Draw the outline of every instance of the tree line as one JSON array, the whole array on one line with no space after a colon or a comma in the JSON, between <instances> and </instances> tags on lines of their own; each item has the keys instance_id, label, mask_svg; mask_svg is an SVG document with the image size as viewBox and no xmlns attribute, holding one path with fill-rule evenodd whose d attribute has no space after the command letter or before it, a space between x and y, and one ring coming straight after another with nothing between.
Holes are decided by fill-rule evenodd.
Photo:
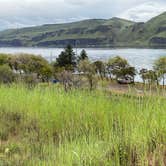
<instances>
[{"instance_id":1,"label":"tree line","mask_svg":"<svg viewBox=\"0 0 166 166\"><path fill-rule=\"evenodd\" d=\"M166 57L161 57L154 62L153 69L151 70L146 69L142 69L138 72L134 67L129 64L127 60L119 56L111 58L106 62L101 61L97 61L93 62L89 60L88 56L85 50L82 50L79 56L76 55L71 45L68 45L59 55L54 62L49 62L41 56L38 56L30 54L23 54L25 53L13 55L7 54L0 54L0 83L8 83L8 84L13 82L20 81L27 83L30 85L41 82L50 82L50 80L59 82L63 84L66 91L73 86L77 87L81 87L82 85L87 86L92 90L96 85L97 81L100 79L105 79L117 80L117 82L122 83L126 81L126 83L134 83L134 78L138 73L141 77L144 84L155 84L159 85L159 83L162 79L163 85L165 85L166 67Z\"/></svg>"}]
</instances>

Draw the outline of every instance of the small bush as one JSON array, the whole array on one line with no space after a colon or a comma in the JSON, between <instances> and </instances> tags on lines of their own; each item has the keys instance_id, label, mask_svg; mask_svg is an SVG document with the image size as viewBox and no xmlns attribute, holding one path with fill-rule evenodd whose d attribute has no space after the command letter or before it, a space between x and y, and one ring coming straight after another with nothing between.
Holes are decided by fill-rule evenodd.
<instances>
[{"instance_id":1,"label":"small bush","mask_svg":"<svg viewBox=\"0 0 166 166\"><path fill-rule=\"evenodd\" d=\"M24 84L29 86L27 87L33 87L38 84L36 83L39 83L39 80L37 79L37 75L35 74L29 74L25 75L21 75L19 79L18 80L18 81L23 83Z\"/></svg>"},{"instance_id":2,"label":"small bush","mask_svg":"<svg viewBox=\"0 0 166 166\"><path fill-rule=\"evenodd\" d=\"M14 81L15 77L15 75L12 71L8 65L3 65L1 66L0 67L0 83L10 83Z\"/></svg>"}]
</instances>

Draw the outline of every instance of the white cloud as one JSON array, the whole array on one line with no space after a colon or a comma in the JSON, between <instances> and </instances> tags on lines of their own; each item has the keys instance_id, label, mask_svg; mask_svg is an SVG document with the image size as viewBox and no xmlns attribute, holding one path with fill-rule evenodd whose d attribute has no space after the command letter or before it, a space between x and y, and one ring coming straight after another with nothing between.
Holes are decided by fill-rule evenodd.
<instances>
[{"instance_id":1,"label":"white cloud","mask_svg":"<svg viewBox=\"0 0 166 166\"><path fill-rule=\"evenodd\" d=\"M81 6L82 5L87 5L85 6L89 5L93 5L98 3L102 3L104 1L102 0L96 0L92 1L88 0L64 0L64 2L66 2L71 5L77 5Z\"/></svg>"},{"instance_id":2,"label":"white cloud","mask_svg":"<svg viewBox=\"0 0 166 166\"><path fill-rule=\"evenodd\" d=\"M150 0L0 0L0 29L28 26L38 25L52 23L68 22L75 21L87 18L110 18L114 16L122 16L120 17L136 20L146 20L151 17L158 14L160 10L161 11L166 10L166 6L163 6L165 0L159 0L154 4L150 5L146 5Z\"/></svg>"},{"instance_id":3,"label":"white cloud","mask_svg":"<svg viewBox=\"0 0 166 166\"><path fill-rule=\"evenodd\" d=\"M135 21L142 22L147 21L153 17L154 17L160 14L165 11L166 11L166 3L162 2L161 3L153 2L146 2L148 3L144 3L136 7L134 7L130 9L127 10L119 15L118 15L119 17Z\"/></svg>"}]
</instances>

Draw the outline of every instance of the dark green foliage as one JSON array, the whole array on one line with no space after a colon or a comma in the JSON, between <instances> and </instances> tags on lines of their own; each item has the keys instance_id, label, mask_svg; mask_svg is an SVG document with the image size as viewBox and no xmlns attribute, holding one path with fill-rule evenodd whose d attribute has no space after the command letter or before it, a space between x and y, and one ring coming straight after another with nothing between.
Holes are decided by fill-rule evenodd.
<instances>
[{"instance_id":1,"label":"dark green foliage","mask_svg":"<svg viewBox=\"0 0 166 166\"><path fill-rule=\"evenodd\" d=\"M120 57L121 56L117 56L113 58L112 58L108 61L107 68L108 71L110 75L112 75L116 77L116 79L124 77L128 75L131 75L129 76L134 77L136 75L136 71L134 67L132 67L128 64L127 60Z\"/></svg>"},{"instance_id":2,"label":"dark green foliage","mask_svg":"<svg viewBox=\"0 0 166 166\"><path fill-rule=\"evenodd\" d=\"M18 54L20 55L11 56L9 60L9 66L10 66L12 70L14 70L18 72L22 75L27 75L36 74L38 79L41 79L43 81L48 81L49 79L52 75L52 69L50 65L47 60L46 60L42 57L41 56L37 56L29 54Z\"/></svg>"},{"instance_id":3,"label":"dark green foliage","mask_svg":"<svg viewBox=\"0 0 166 166\"><path fill-rule=\"evenodd\" d=\"M0 57L0 65L8 64L9 55L5 54L2 54L1 52Z\"/></svg>"},{"instance_id":4,"label":"dark green foliage","mask_svg":"<svg viewBox=\"0 0 166 166\"><path fill-rule=\"evenodd\" d=\"M111 70L117 69L124 68L129 65L128 64L128 63L126 59L119 57L121 56L116 56L116 57L109 59L108 64L108 68Z\"/></svg>"},{"instance_id":5,"label":"dark green foliage","mask_svg":"<svg viewBox=\"0 0 166 166\"><path fill-rule=\"evenodd\" d=\"M50 65L43 57L39 56L31 56L31 63L29 65L29 71L32 73L36 73L39 79L40 79L44 82L49 80L50 77L51 79L52 73L52 69Z\"/></svg>"},{"instance_id":6,"label":"dark green foliage","mask_svg":"<svg viewBox=\"0 0 166 166\"><path fill-rule=\"evenodd\" d=\"M142 79L144 84L147 82L150 86L152 83L157 83L158 86L159 82L159 79L157 74L156 71L153 70L141 69L139 75L140 73L140 75Z\"/></svg>"},{"instance_id":7,"label":"dark green foliage","mask_svg":"<svg viewBox=\"0 0 166 166\"><path fill-rule=\"evenodd\" d=\"M78 62L80 62L82 60L88 59L88 57L87 52L83 49L81 52L79 57L78 58Z\"/></svg>"},{"instance_id":8,"label":"dark green foliage","mask_svg":"<svg viewBox=\"0 0 166 166\"><path fill-rule=\"evenodd\" d=\"M40 56L36 56L32 54L18 54L14 55L0 54L0 82L3 83L10 83L14 81L14 80L21 81L22 81L29 84L33 83L42 82L40 81L47 82L52 76L52 67L48 62L47 60Z\"/></svg>"},{"instance_id":9,"label":"dark green foliage","mask_svg":"<svg viewBox=\"0 0 166 166\"><path fill-rule=\"evenodd\" d=\"M121 83L126 80L129 82L134 83L134 78L137 72L135 68L130 65L127 60L119 56L110 59L107 63L100 61L90 62L87 55L86 51L83 49L79 58L76 65L76 57L72 47L69 44L61 53L55 62L50 64L47 60L40 56L36 56L32 54L20 54L12 55L0 54L0 83L11 83L14 81L20 81L26 83L31 86L35 85L40 82L48 82L52 79L62 80L61 81L64 85L68 84L71 90L71 86L77 87L84 82L82 78L85 76L87 79L91 89L93 89L97 77L95 76L99 75L101 79L107 78L109 76L114 79ZM141 75L143 82L150 84L155 83L158 85L160 80L163 79L163 85L165 84L166 66L166 57L162 57L155 61L154 66L154 70L150 70L142 69L139 74Z\"/></svg>"},{"instance_id":10,"label":"dark green foliage","mask_svg":"<svg viewBox=\"0 0 166 166\"><path fill-rule=\"evenodd\" d=\"M117 73L119 76L119 77L123 77L128 75L132 77L134 77L136 75L136 71L135 67L128 66L123 68Z\"/></svg>"},{"instance_id":11,"label":"dark green foliage","mask_svg":"<svg viewBox=\"0 0 166 166\"><path fill-rule=\"evenodd\" d=\"M75 54L71 45L68 45L64 50L64 52L63 50L57 59L56 58L57 64L57 66L62 67L66 68L64 69L69 69L73 70L76 65L76 59Z\"/></svg>"},{"instance_id":12,"label":"dark green foliage","mask_svg":"<svg viewBox=\"0 0 166 166\"><path fill-rule=\"evenodd\" d=\"M154 65L154 69L156 72L159 78L161 78L163 81L163 87L165 85L166 71L166 57L161 57L155 61Z\"/></svg>"},{"instance_id":13,"label":"dark green foliage","mask_svg":"<svg viewBox=\"0 0 166 166\"><path fill-rule=\"evenodd\" d=\"M10 83L14 81L15 77L15 75L8 65L4 65L0 66L0 83Z\"/></svg>"},{"instance_id":14,"label":"dark green foliage","mask_svg":"<svg viewBox=\"0 0 166 166\"><path fill-rule=\"evenodd\" d=\"M105 62L99 61L95 61L94 64L95 69L96 73L100 75L101 78L104 78L106 75L106 67L104 63Z\"/></svg>"}]
</instances>

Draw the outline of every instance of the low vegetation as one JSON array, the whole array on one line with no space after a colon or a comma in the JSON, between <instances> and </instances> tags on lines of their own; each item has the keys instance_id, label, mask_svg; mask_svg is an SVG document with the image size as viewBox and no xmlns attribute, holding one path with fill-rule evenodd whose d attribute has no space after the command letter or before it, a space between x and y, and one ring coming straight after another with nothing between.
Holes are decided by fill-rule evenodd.
<instances>
[{"instance_id":1,"label":"low vegetation","mask_svg":"<svg viewBox=\"0 0 166 166\"><path fill-rule=\"evenodd\" d=\"M8 86L2 85L0 88L0 115L0 165L5 166L10 166L17 165L21 166L52 165L68 166L79 165L91 166L110 165L123 166L133 165L157 165L164 166L166 159L166 123L165 112L166 108L165 99L159 97L139 97L110 95L109 93L104 93L100 91L95 91L91 92L83 90L72 90L67 93L60 87L39 85L33 89L29 89L22 85L16 85Z\"/></svg>"},{"instance_id":2,"label":"low vegetation","mask_svg":"<svg viewBox=\"0 0 166 166\"><path fill-rule=\"evenodd\" d=\"M54 62L50 63L40 56L23 54L15 55L0 55L0 166L34 166L38 165L43 166L48 165L52 166L56 165L61 166L102 166L112 165L119 166L137 166L142 165L153 166L162 166L166 165L166 122L165 113L166 107L165 96L162 96L156 92L155 96L147 95L134 95L130 92L123 95L109 92L104 84L114 81L124 83L127 78L133 80L137 72L126 60L118 56L111 59L107 62L98 61L94 62L90 61L84 49L79 57L76 56L71 46L67 46ZM154 84L159 89L159 81L165 77L165 58L162 57L154 63L154 70L143 69L139 72L144 82L145 86ZM165 88L161 89L165 94Z\"/></svg>"},{"instance_id":3,"label":"low vegetation","mask_svg":"<svg viewBox=\"0 0 166 166\"><path fill-rule=\"evenodd\" d=\"M71 45L68 45L60 54L56 60L56 61L50 63L45 59L43 57L29 54L23 54L25 53L13 55L5 54L0 54L0 83L22 82L27 83L31 85L32 84L43 82L49 82L55 80L64 84L65 88L68 86L68 87L80 84L80 86L85 78L89 83L89 87L92 91L94 84L93 86L93 81L95 84L99 80L107 79L108 80L115 80L120 83L134 83L135 75L140 74L144 84L148 84L150 85L154 84L158 85L162 81L165 87L166 63L166 57L162 57L158 59L154 62L153 70L143 69L138 71L132 66L128 63L126 59L122 58L119 56L114 57L108 60L108 62L97 61L91 62L89 59L87 54L85 50L82 50L81 54L77 57Z\"/></svg>"}]
</instances>

